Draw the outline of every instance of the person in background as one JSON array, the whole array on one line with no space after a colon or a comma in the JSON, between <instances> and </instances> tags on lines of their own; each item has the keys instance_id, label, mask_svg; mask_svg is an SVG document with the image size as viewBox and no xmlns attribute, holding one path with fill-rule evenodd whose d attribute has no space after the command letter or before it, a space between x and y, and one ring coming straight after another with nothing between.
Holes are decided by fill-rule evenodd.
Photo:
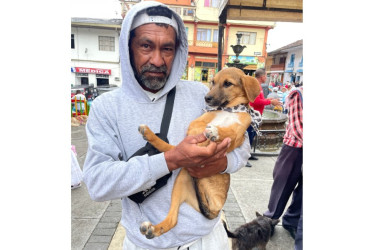
<instances>
[{"instance_id":1,"label":"person in background","mask_svg":"<svg viewBox=\"0 0 374 250\"><path fill-rule=\"evenodd\" d=\"M188 57L188 41L183 20L178 14L160 2L150 1L142 1L132 6L123 21L119 41L119 46L122 81L122 87L106 93L95 98L92 103L86 129L88 141L88 149L83 170L85 184L92 199L96 201L107 201L121 198L122 208L121 224L126 230L126 236L123 243L123 249L129 250L158 249L229 250L229 241L220 217L210 220L187 204L182 204L179 209L178 222L175 227L161 236L148 239L138 230L141 223L147 221L158 223L164 220L169 210L174 182L182 167L186 169L192 177L201 178L223 173L234 173L244 166L250 154L250 146L247 138L240 147L226 154L231 138L224 138L220 145L212 142L206 147L201 147L197 144L207 140L203 133L193 136L186 136L189 124L203 113L203 109L206 107L204 97L210 89L200 82L181 80ZM169 143L176 146L168 152L132 156L147 143L138 131L139 124L147 124L155 133L159 133L167 97L175 89L175 97L167 137ZM155 186L158 180L167 177L162 187ZM144 196L140 203L132 198L134 194Z\"/></svg>"},{"instance_id":2,"label":"person in background","mask_svg":"<svg viewBox=\"0 0 374 250\"><path fill-rule=\"evenodd\" d=\"M270 91L269 90L269 85L265 82L263 83L261 83L261 87L263 91L264 94L264 98L268 98L267 97Z\"/></svg>"},{"instance_id":3,"label":"person in background","mask_svg":"<svg viewBox=\"0 0 374 250\"><path fill-rule=\"evenodd\" d=\"M82 101L86 100L85 94L84 96L81 92L81 90L77 90L75 95L71 98L73 100ZM77 107L78 111L83 112L84 112L85 108L84 102L77 102ZM73 104L73 111L75 111L75 104Z\"/></svg>"},{"instance_id":4,"label":"person in background","mask_svg":"<svg viewBox=\"0 0 374 250\"><path fill-rule=\"evenodd\" d=\"M255 71L255 77L258 81L260 85L261 91L260 95L255 99L253 103L250 103L250 107L251 105L255 111L256 110L259 111L262 116L263 113L263 109L264 111L265 106L271 104L275 106L281 106L281 104L277 98L271 99L273 98L265 98L261 84L265 83L266 81L266 72L264 68L260 68ZM253 140L256 134L256 133L252 126L249 126L247 130L249 137L250 144L252 147L253 143ZM252 155L248 160L258 160L258 158ZM252 164L248 161L246 165L246 167L252 167Z\"/></svg>"},{"instance_id":5,"label":"person in background","mask_svg":"<svg viewBox=\"0 0 374 250\"><path fill-rule=\"evenodd\" d=\"M273 174L273 182L268 206L268 210L263 215L273 219L279 219L282 215L290 197L292 194L292 201L286 212L282 218L282 225L290 234L292 238L296 238L295 247L297 250L302 249L302 207L303 185L303 176L302 172L303 158L303 103L302 99L303 88L301 87L289 93L289 122L287 126L281 150L274 167Z\"/></svg>"},{"instance_id":6,"label":"person in background","mask_svg":"<svg viewBox=\"0 0 374 250\"><path fill-rule=\"evenodd\" d=\"M83 176L82 170L81 169L77 158L77 154L76 149L74 145L71 145L71 190L81 187L81 183Z\"/></svg>"},{"instance_id":7,"label":"person in background","mask_svg":"<svg viewBox=\"0 0 374 250\"><path fill-rule=\"evenodd\" d=\"M289 92L287 88L286 87L282 87L281 90L280 96L280 100L282 103L282 107L283 113L287 114L288 110L287 106L286 105L286 100L289 94Z\"/></svg>"},{"instance_id":8,"label":"person in background","mask_svg":"<svg viewBox=\"0 0 374 250\"><path fill-rule=\"evenodd\" d=\"M268 96L269 99L276 99L280 100L278 93L278 87L274 87L272 90L272 91ZM274 110L275 106L271 104L267 105L266 104L265 109L271 110Z\"/></svg>"}]
</instances>

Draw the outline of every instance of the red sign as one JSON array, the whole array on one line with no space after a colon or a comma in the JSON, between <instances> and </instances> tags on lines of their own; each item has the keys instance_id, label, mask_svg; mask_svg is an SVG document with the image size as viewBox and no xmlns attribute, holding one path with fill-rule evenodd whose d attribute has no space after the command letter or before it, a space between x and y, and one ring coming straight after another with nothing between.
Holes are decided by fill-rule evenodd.
<instances>
[{"instance_id":1,"label":"red sign","mask_svg":"<svg viewBox=\"0 0 374 250\"><path fill-rule=\"evenodd\" d=\"M101 69L91 68L75 67L75 73L89 73L98 74L111 75L111 70L109 69Z\"/></svg>"}]
</instances>

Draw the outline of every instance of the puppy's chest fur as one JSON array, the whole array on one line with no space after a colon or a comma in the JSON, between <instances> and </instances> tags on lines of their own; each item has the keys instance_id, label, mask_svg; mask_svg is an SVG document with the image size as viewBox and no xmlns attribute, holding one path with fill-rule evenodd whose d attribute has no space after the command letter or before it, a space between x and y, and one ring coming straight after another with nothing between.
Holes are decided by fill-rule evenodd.
<instances>
[{"instance_id":1,"label":"puppy's chest fur","mask_svg":"<svg viewBox=\"0 0 374 250\"><path fill-rule=\"evenodd\" d=\"M236 113L224 111L215 111L214 114L213 119L207 124L210 125L222 127L228 127L234 124L242 125L240 124L242 124L239 118L239 113Z\"/></svg>"}]
</instances>

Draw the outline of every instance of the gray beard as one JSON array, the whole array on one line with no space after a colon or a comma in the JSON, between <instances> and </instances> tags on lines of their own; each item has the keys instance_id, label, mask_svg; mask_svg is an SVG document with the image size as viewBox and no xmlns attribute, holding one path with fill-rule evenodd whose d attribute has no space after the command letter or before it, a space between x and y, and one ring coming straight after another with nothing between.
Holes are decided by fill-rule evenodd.
<instances>
[{"instance_id":1,"label":"gray beard","mask_svg":"<svg viewBox=\"0 0 374 250\"><path fill-rule=\"evenodd\" d=\"M137 73L137 77L141 84L149 89L154 90L158 90L162 88L163 88L167 81L168 77L166 74L167 70L165 65L161 66L162 67L157 67L153 65L145 65L141 70L140 74ZM165 77L148 77L143 73L148 71L159 72L163 72L165 75Z\"/></svg>"}]
</instances>

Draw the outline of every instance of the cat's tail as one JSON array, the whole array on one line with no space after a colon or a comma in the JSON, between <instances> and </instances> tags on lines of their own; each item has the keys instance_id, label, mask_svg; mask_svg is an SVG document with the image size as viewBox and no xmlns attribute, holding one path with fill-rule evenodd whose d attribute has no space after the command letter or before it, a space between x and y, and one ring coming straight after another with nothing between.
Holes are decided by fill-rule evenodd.
<instances>
[{"instance_id":1,"label":"cat's tail","mask_svg":"<svg viewBox=\"0 0 374 250\"><path fill-rule=\"evenodd\" d=\"M235 234L228 230L226 222L222 220L224 227L229 238L238 238L237 234Z\"/></svg>"}]
</instances>

